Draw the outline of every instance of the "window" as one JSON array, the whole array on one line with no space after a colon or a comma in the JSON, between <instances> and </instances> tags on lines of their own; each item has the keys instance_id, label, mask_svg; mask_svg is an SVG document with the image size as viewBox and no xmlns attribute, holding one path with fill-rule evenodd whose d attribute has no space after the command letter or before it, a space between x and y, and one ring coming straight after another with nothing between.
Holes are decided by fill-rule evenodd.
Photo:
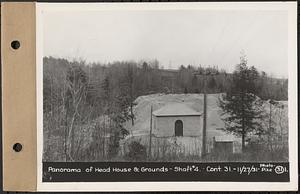
<instances>
[{"instance_id":1,"label":"window","mask_svg":"<svg viewBox=\"0 0 300 194\"><path fill-rule=\"evenodd\" d=\"M176 120L175 125L175 136L183 136L183 122L180 120Z\"/></svg>"}]
</instances>

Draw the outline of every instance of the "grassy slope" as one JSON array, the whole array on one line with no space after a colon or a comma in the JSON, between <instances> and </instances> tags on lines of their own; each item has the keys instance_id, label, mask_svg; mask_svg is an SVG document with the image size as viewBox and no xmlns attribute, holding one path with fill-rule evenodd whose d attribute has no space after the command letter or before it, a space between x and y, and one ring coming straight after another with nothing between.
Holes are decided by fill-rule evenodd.
<instances>
[{"instance_id":1,"label":"grassy slope","mask_svg":"<svg viewBox=\"0 0 300 194\"><path fill-rule=\"evenodd\" d=\"M134 136L138 136L149 135L150 112L150 108L152 104L154 111L164 106L169 103L175 103L173 102L182 103L202 113L203 107L203 94L152 94L154 95L141 96L136 99L137 104L134 111L136 116L135 125L132 127L129 121L126 125L126 127L130 132ZM208 101L207 110L208 115L207 118L207 128L208 138L212 138L214 136L222 136L227 134L223 131L215 129L224 127L224 124L220 117L220 110L217 104L219 94L208 94L207 97Z\"/></svg>"},{"instance_id":2,"label":"grassy slope","mask_svg":"<svg viewBox=\"0 0 300 194\"><path fill-rule=\"evenodd\" d=\"M149 134L150 116L150 108L152 104L154 111L164 106L169 103L173 103L175 102L179 103L183 103L200 112L204 111L203 110L203 94L151 94L153 95L142 96L138 97L135 102L138 104L135 107L134 111L136 118L134 127L131 124L131 122L127 122L125 126L130 132L131 136L144 136ZM207 118L207 130L208 140L212 140L213 136L233 136L221 130L216 130L219 128L223 128L224 124L220 116L220 109L218 106L218 98L220 94L208 94L207 97L208 101L207 110L208 115ZM283 112L284 118L282 119L287 121L287 101L283 101L281 102L284 106ZM275 113L279 109L275 109L273 115L275 115L274 120L277 121L279 120ZM266 101L265 105L267 113L269 110L269 106ZM237 137L233 137L237 142L242 141ZM276 122L276 128L279 128L279 124ZM287 130L288 128L286 125L285 127ZM285 130L284 133L288 133Z\"/></svg>"}]
</instances>

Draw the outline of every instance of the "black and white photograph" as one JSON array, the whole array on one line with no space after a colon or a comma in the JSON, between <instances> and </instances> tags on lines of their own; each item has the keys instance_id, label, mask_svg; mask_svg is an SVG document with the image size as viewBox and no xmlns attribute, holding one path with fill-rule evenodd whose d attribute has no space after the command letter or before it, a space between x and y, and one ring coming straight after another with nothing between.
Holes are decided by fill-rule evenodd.
<instances>
[{"instance_id":1,"label":"black and white photograph","mask_svg":"<svg viewBox=\"0 0 300 194\"><path fill-rule=\"evenodd\" d=\"M42 162L63 164L90 163L152 164L169 163L184 164L253 163L258 164L259 168L263 165L274 165L265 167L271 171L275 169L277 174L286 174L289 178L290 146L290 133L295 134L298 129L290 127L289 109L290 93L290 67L296 59L290 59L290 24L291 12L287 9L279 9L277 5L264 7L257 3L257 8L250 4L249 9L241 3L227 8L216 3L205 8L198 4L186 4L173 6L172 5L150 6L133 4L127 8L120 6L116 9L96 9L94 3L73 9L50 9L41 13L42 27L42 58L42 129ZM43 179L51 182L51 176L47 172L62 172L60 168L48 167L43 173ZM159 168L149 168L149 172L161 172ZM287 167L277 168L276 163L287 164ZM182 168L182 172L190 171L188 167ZM216 166L212 171L219 171Z\"/></svg>"}]
</instances>

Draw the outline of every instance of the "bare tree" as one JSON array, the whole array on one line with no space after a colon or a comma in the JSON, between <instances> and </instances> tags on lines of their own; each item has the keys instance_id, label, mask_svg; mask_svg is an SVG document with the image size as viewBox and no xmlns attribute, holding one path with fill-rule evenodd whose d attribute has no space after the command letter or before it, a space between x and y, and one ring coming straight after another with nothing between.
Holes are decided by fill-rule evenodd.
<instances>
[{"instance_id":1,"label":"bare tree","mask_svg":"<svg viewBox=\"0 0 300 194\"><path fill-rule=\"evenodd\" d=\"M81 115L79 114L79 110L80 106L84 99L86 94L86 75L78 65L71 65L68 72L67 77L68 98L71 108L73 112L71 116L68 132L67 140L68 150L68 155L69 159L73 161L72 153L75 151L74 147L75 143L74 132L74 126L76 119L79 119Z\"/></svg>"}]
</instances>

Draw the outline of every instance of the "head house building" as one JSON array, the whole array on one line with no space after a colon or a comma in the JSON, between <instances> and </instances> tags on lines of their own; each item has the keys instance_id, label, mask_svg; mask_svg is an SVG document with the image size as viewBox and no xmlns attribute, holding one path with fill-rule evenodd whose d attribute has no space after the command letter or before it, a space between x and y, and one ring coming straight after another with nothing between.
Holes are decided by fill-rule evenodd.
<instances>
[{"instance_id":1,"label":"head house building","mask_svg":"<svg viewBox=\"0 0 300 194\"><path fill-rule=\"evenodd\" d=\"M165 106L153 112L154 119L154 123L153 134L158 137L192 137L201 136L202 122L201 113L193 109L187 105L180 103L172 103Z\"/></svg>"}]
</instances>

